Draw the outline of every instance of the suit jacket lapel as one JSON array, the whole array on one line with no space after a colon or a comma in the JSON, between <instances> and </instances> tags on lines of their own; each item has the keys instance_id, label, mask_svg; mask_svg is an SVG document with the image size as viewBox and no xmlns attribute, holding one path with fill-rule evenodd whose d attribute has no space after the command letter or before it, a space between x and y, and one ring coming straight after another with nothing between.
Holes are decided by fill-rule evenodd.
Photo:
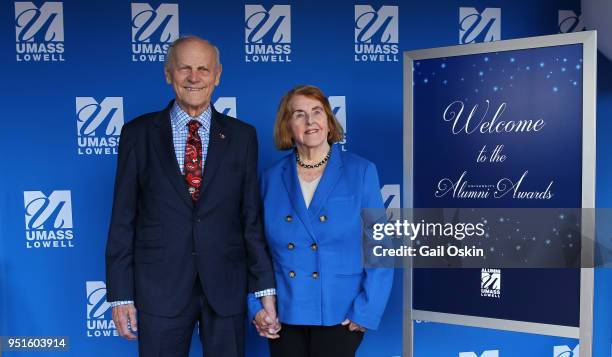
<instances>
[{"instance_id":1,"label":"suit jacket lapel","mask_svg":"<svg viewBox=\"0 0 612 357\"><path fill-rule=\"evenodd\" d=\"M311 218L318 218L319 213L327 200L330 194L340 179L342 172L342 164L341 152L337 145L332 145L332 152L329 160L320 180L308 209L308 212Z\"/></svg>"},{"instance_id":2,"label":"suit jacket lapel","mask_svg":"<svg viewBox=\"0 0 612 357\"><path fill-rule=\"evenodd\" d=\"M310 218L307 212L306 206L298 179L296 164L294 159L294 155L292 153L286 157L282 175L284 185L292 205L298 217L307 231L315 242L317 241L312 228Z\"/></svg>"},{"instance_id":3,"label":"suit jacket lapel","mask_svg":"<svg viewBox=\"0 0 612 357\"><path fill-rule=\"evenodd\" d=\"M174 148L169 111L173 104L173 100L166 109L160 113L155 120L156 140L153 140L155 149L164 172L179 195L184 203L186 203L189 207L193 207L192 199L189 194L187 185L178 165Z\"/></svg>"},{"instance_id":4,"label":"suit jacket lapel","mask_svg":"<svg viewBox=\"0 0 612 357\"><path fill-rule=\"evenodd\" d=\"M211 126L209 134L209 141L206 160L204 164L203 179L200 191L200 198L198 203L206 199L206 192L213 178L217 171L219 164L222 162L229 143L231 139L231 133L225 124L222 117L215 109L211 107L212 111L211 122Z\"/></svg>"}]
</instances>

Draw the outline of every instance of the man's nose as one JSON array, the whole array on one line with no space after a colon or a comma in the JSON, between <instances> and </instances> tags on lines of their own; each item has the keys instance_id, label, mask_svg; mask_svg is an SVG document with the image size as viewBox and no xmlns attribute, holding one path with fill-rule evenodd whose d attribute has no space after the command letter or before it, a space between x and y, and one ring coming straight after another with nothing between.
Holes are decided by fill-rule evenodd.
<instances>
[{"instance_id":1,"label":"man's nose","mask_svg":"<svg viewBox=\"0 0 612 357\"><path fill-rule=\"evenodd\" d=\"M198 81L200 79L195 71L191 71L187 78L188 80L189 81L193 83Z\"/></svg>"}]
</instances>

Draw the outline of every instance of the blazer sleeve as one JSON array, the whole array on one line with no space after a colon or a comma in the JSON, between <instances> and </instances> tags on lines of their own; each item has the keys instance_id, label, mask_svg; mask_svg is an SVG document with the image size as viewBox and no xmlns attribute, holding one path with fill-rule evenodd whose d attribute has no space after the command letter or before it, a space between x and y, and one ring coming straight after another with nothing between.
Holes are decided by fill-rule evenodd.
<instances>
[{"instance_id":1,"label":"blazer sleeve","mask_svg":"<svg viewBox=\"0 0 612 357\"><path fill-rule=\"evenodd\" d=\"M250 292L247 296L247 313L248 321L252 321L260 310L263 309L263 305L261 302L260 298L256 298L254 293ZM259 178L259 185L260 193L263 194L266 190L266 175L262 174ZM263 196L260 197L263 203ZM266 218L262 216L262 220Z\"/></svg>"},{"instance_id":2,"label":"blazer sleeve","mask_svg":"<svg viewBox=\"0 0 612 357\"><path fill-rule=\"evenodd\" d=\"M348 319L370 330L376 330L378 327L386 306L391 290L393 282L393 269L385 268L366 268L361 291L354 300L351 308L347 316ZM366 208L383 209L384 207L382 199L377 171L374 163L369 163L365 171L363 182L363 193L362 208Z\"/></svg>"},{"instance_id":3,"label":"blazer sleeve","mask_svg":"<svg viewBox=\"0 0 612 357\"><path fill-rule=\"evenodd\" d=\"M138 170L135 149L135 139L129 125L125 125L121 132L115 182L113 203L105 256L106 268L107 301L116 301L134 300L133 245L137 212L139 187L138 186Z\"/></svg>"},{"instance_id":4,"label":"blazer sleeve","mask_svg":"<svg viewBox=\"0 0 612 357\"><path fill-rule=\"evenodd\" d=\"M273 270L271 260L264 235L262 220L262 209L257 176L258 146L257 137L254 128L251 128L247 145L246 169L245 180L243 188L243 200L242 211L244 230L244 236L247 253L248 279L248 290L252 293L272 288L275 288L275 283Z\"/></svg>"}]
</instances>

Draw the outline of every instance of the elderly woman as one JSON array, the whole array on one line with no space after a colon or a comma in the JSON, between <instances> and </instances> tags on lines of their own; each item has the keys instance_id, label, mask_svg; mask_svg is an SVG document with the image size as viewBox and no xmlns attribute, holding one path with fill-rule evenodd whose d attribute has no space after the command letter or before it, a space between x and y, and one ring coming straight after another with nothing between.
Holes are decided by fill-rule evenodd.
<instances>
[{"instance_id":1,"label":"elderly woman","mask_svg":"<svg viewBox=\"0 0 612 357\"><path fill-rule=\"evenodd\" d=\"M261 180L261 194L263 199L265 233L271 251L277 284L278 321L264 310L259 300L251 294L249 298L249 312L260 335L270 338L269 343L271 356L353 356L360 344L365 330L378 328L391 289L393 271L389 269L364 269L361 260L361 209L366 208L383 208L377 171L374 164L356 155L342 151L335 143L343 138L342 128L333 115L329 102L320 89L314 86L298 86L289 91L281 100L274 128L274 139L277 149L292 151L266 171Z\"/></svg>"}]
</instances>

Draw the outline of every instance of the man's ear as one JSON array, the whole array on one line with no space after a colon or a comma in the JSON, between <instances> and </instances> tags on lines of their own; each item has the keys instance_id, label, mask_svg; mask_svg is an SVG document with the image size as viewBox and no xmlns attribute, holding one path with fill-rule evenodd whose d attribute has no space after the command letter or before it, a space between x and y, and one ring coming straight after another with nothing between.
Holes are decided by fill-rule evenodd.
<instances>
[{"instance_id":1,"label":"man's ear","mask_svg":"<svg viewBox=\"0 0 612 357\"><path fill-rule=\"evenodd\" d=\"M215 86L218 86L220 83L220 79L222 71L222 66L223 65L219 64L217 66L217 72L215 80Z\"/></svg>"},{"instance_id":2,"label":"man's ear","mask_svg":"<svg viewBox=\"0 0 612 357\"><path fill-rule=\"evenodd\" d=\"M171 84L172 82L169 68L168 67L164 67L164 73L165 79L167 84Z\"/></svg>"}]
</instances>

